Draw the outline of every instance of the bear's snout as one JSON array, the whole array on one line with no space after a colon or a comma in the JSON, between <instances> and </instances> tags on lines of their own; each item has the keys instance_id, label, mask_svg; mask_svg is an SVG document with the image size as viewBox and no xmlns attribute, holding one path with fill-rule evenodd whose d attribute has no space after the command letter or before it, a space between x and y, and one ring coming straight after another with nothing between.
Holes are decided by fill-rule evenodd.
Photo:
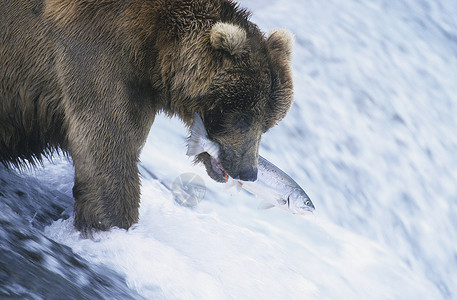
<instances>
[{"instance_id":1,"label":"bear's snout","mask_svg":"<svg viewBox=\"0 0 457 300\"><path fill-rule=\"evenodd\" d=\"M249 166L248 167L241 169L238 175L233 179L236 179L244 181L256 181L257 177L258 170L257 167Z\"/></svg>"},{"instance_id":2,"label":"bear's snout","mask_svg":"<svg viewBox=\"0 0 457 300\"><path fill-rule=\"evenodd\" d=\"M258 160L258 153L260 142L260 137L258 138L245 139L241 146L236 147L228 143L220 143L221 145L219 156L220 163L229 176L236 180L249 181L257 181L258 166L257 168ZM232 141L236 140L234 137Z\"/></svg>"}]
</instances>

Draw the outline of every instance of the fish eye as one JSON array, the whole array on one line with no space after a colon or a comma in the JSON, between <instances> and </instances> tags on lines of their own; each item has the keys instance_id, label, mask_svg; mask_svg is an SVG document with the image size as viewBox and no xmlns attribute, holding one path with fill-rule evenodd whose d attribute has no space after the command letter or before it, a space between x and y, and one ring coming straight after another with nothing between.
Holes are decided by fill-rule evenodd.
<instances>
[{"instance_id":1,"label":"fish eye","mask_svg":"<svg viewBox=\"0 0 457 300\"><path fill-rule=\"evenodd\" d=\"M311 203L308 199L305 203L306 206L310 206Z\"/></svg>"}]
</instances>

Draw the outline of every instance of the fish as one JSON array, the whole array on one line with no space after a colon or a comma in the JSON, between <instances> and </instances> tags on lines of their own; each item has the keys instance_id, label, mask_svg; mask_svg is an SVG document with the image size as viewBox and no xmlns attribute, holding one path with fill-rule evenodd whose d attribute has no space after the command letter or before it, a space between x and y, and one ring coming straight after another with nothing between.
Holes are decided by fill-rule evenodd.
<instances>
[{"instance_id":1,"label":"fish","mask_svg":"<svg viewBox=\"0 0 457 300\"><path fill-rule=\"evenodd\" d=\"M198 113L195 112L186 155L193 156L205 152L211 156L212 163L216 163L218 168L222 170L226 177L227 187L235 186L238 191L243 189L264 200L259 204L259 209L268 209L273 207L277 207L298 215L302 215L306 213L312 213L315 209L314 204L304 190L288 175L279 168L266 159L259 155L258 162L258 171L257 180L253 181L245 181L234 179L227 174L219 162L219 145L209 139L203 122Z\"/></svg>"}]
</instances>

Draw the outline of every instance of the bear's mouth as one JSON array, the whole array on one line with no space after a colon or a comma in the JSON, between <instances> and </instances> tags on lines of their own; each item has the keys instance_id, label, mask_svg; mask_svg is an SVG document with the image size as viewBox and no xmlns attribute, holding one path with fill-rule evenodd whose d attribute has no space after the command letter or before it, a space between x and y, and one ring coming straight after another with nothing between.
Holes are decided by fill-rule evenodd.
<instances>
[{"instance_id":1,"label":"bear's mouth","mask_svg":"<svg viewBox=\"0 0 457 300\"><path fill-rule=\"evenodd\" d=\"M225 182L228 182L228 174L224 169L219 161L214 158L215 157L210 156L211 162L211 166L213 171L219 175L224 177L225 178Z\"/></svg>"},{"instance_id":2,"label":"bear's mouth","mask_svg":"<svg viewBox=\"0 0 457 300\"><path fill-rule=\"evenodd\" d=\"M205 165L207 173L211 178L217 182L226 183L228 180L228 174L222 166L222 165L218 160L211 156L206 152L203 152L196 157L196 160L201 162Z\"/></svg>"}]
</instances>

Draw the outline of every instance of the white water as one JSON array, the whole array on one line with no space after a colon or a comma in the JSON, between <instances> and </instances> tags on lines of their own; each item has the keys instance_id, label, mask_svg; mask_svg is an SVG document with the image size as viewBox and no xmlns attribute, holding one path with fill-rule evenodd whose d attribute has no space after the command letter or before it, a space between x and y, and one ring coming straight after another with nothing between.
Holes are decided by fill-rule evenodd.
<instances>
[{"instance_id":1,"label":"white water","mask_svg":"<svg viewBox=\"0 0 457 300\"><path fill-rule=\"evenodd\" d=\"M140 222L131 231L118 230L97 234L94 240L81 240L72 227L72 219L56 221L45 229L46 236L68 246L91 263L105 264L125 277L130 288L146 298L187 299L457 299L457 157L457 23L457 4L454 0L344 1L251 0L240 3L254 12L252 19L265 31L279 27L289 28L296 36L293 65L295 82L295 102L289 114L281 124L264 135L260 153L281 168L303 187L315 204L317 210L313 216L295 216L278 209L260 211L256 208L259 200L245 193L225 190L206 175L203 166L194 166L185 155L186 130L179 120L159 117L154 124L142 155L143 184ZM175 205L169 188L175 178L185 172L198 173L205 181L208 190L205 199L195 208L191 209ZM44 184L71 196L73 170L69 162L58 161L32 173ZM158 177L160 182L147 174L145 168Z\"/></svg>"}]
</instances>

